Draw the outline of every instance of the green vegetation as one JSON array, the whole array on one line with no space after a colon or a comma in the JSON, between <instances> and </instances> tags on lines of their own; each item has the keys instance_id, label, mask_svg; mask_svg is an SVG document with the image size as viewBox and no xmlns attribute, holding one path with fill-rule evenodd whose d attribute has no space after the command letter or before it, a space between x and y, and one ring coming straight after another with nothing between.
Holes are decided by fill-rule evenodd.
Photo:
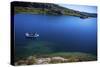
<instances>
[{"instance_id":1,"label":"green vegetation","mask_svg":"<svg viewBox=\"0 0 100 67\"><path fill-rule=\"evenodd\" d=\"M30 8L24 7L15 7L15 11L14 9L15 13L15 14L22 13L35 14L43 14L45 12L41 9Z\"/></svg>"},{"instance_id":2,"label":"green vegetation","mask_svg":"<svg viewBox=\"0 0 100 67\"><path fill-rule=\"evenodd\" d=\"M97 17L97 14L93 13L89 13L83 12L78 11L63 7L56 4L46 3L30 3L26 2L28 3L24 2L16 2L14 3L15 7L14 8L15 14L22 13L36 14L40 14L49 15L62 15L75 16L79 17L84 19L90 17Z\"/></svg>"}]
</instances>

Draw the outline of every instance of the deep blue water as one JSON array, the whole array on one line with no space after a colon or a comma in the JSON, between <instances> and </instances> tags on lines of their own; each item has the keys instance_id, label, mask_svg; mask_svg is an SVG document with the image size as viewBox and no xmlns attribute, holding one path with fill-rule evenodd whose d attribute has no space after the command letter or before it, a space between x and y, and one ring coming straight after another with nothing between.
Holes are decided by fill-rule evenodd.
<instances>
[{"instance_id":1,"label":"deep blue water","mask_svg":"<svg viewBox=\"0 0 100 67\"><path fill-rule=\"evenodd\" d=\"M92 54L96 54L97 46L97 37L96 37L97 32L97 28L96 21L97 23L97 18L80 19L79 17L67 16L54 16L40 15L24 14L17 14L14 16L15 30L15 51L16 55L28 55L35 54L37 51L37 53L42 50L44 50L45 51L41 51L46 53L46 51L49 52L49 51L54 52L83 52ZM39 33L40 36L36 39L29 39L25 38L25 35L23 35L27 32L35 32Z\"/></svg>"}]
</instances>

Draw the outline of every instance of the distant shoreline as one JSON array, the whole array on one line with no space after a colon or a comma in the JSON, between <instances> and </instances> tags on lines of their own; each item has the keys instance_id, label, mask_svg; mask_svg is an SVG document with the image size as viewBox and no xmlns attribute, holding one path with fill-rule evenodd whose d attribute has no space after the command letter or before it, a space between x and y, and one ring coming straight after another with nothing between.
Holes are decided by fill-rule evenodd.
<instances>
[{"instance_id":1,"label":"distant shoreline","mask_svg":"<svg viewBox=\"0 0 100 67\"><path fill-rule=\"evenodd\" d=\"M45 13L45 11L42 10L42 12L41 9L34 9L34 8L29 9L28 7L15 7L15 13L14 14L24 13L25 14L25 13L29 13L30 14L54 15L54 16L75 16L75 17L80 17L80 18L85 19L85 18L89 18L90 17L91 18L91 16L78 16L78 15L71 15L71 14L49 14L49 13ZM96 18L96 16L92 18ZM36 12L36 11L38 11ZM41 11L41 12L40 11Z\"/></svg>"},{"instance_id":2,"label":"distant shoreline","mask_svg":"<svg viewBox=\"0 0 100 67\"><path fill-rule=\"evenodd\" d=\"M61 16L59 15L73 16L80 17L81 19L85 19L89 17L93 17L96 18L97 16L97 14L96 13L92 13L82 12L74 10L60 6L56 4L46 3L31 3L21 2L17 2L13 5L15 5L14 10L14 14L23 13L37 14L41 14L52 15L57 15ZM24 5L23 6L23 4L24 4Z\"/></svg>"}]
</instances>

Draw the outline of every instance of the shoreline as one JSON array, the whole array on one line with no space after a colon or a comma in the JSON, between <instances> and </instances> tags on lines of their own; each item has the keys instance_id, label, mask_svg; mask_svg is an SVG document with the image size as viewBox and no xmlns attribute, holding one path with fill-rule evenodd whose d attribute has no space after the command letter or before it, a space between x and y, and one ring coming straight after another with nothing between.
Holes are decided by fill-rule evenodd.
<instances>
[{"instance_id":1,"label":"shoreline","mask_svg":"<svg viewBox=\"0 0 100 67\"><path fill-rule=\"evenodd\" d=\"M41 57L37 56L33 56L35 55L29 56L25 59L21 59L15 62L15 65L26 65L39 64L48 64L59 63L63 63L76 62L90 61L96 61L97 59L97 57L91 54L78 52L62 52L58 53L53 53L42 56L44 55L39 56Z\"/></svg>"},{"instance_id":2,"label":"shoreline","mask_svg":"<svg viewBox=\"0 0 100 67\"><path fill-rule=\"evenodd\" d=\"M67 16L73 16L78 17L82 19L85 19L91 17L95 18L98 16L96 14L92 13L81 12L69 9L64 8L64 10L59 9L61 10L57 9L59 10L57 10L45 8L46 9L40 8L26 7L20 7L16 6L18 7L15 6L14 11L14 15L19 13L23 13L36 14L49 15L60 16L64 16L62 15ZM66 9L66 10L65 11L65 9Z\"/></svg>"}]
</instances>

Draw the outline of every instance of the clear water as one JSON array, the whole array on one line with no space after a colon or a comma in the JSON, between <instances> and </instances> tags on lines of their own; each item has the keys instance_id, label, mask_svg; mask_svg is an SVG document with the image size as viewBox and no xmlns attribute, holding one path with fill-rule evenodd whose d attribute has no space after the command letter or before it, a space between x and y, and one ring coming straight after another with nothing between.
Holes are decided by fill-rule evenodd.
<instances>
[{"instance_id":1,"label":"clear water","mask_svg":"<svg viewBox=\"0 0 100 67\"><path fill-rule=\"evenodd\" d=\"M93 18L81 19L79 17L67 16L51 16L43 15L21 14L17 14L14 16L15 30L15 54L17 57L20 56L27 56L35 54L44 54L52 52L83 52L92 54L96 55L97 45L97 28L96 21L97 23L97 18ZM36 32L40 35L39 37L35 39L25 38L25 35L23 35L27 32Z\"/></svg>"}]
</instances>

